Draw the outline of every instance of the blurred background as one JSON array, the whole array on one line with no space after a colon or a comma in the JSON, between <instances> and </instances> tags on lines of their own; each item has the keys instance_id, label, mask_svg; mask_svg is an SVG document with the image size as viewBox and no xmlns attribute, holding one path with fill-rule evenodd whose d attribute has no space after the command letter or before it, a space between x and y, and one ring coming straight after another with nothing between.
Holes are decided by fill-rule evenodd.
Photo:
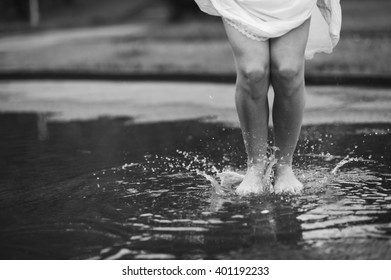
<instances>
[{"instance_id":1,"label":"blurred background","mask_svg":"<svg viewBox=\"0 0 391 280\"><path fill-rule=\"evenodd\" d=\"M79 73L164 74L234 74L233 58L220 19L202 13L193 0L29 0L0 0L0 73L41 72ZM340 42L333 55L321 54L307 64L307 75L320 76L336 76L340 75L366 77L388 77L391 73L391 58L389 50L391 49L391 0L342 0L343 24Z\"/></svg>"},{"instance_id":2,"label":"blurred background","mask_svg":"<svg viewBox=\"0 0 391 280\"><path fill-rule=\"evenodd\" d=\"M342 0L343 18L341 40L332 55L320 54L306 64L307 77L325 78L327 86L308 86L306 111L295 164L309 191L297 198L266 196L246 201L230 200L215 194L203 173L215 176L216 170L243 171L246 157L234 102L234 84L172 82L155 82L158 78L190 81L212 79L232 82L235 77L233 58L220 18L203 14L193 0L0 0L0 176L0 259L113 259L117 258L250 259L390 259L391 207L391 109L391 0ZM144 82L113 82L105 80L114 77L122 81L148 79ZM353 77L351 85L341 77Z\"/></svg>"}]
</instances>

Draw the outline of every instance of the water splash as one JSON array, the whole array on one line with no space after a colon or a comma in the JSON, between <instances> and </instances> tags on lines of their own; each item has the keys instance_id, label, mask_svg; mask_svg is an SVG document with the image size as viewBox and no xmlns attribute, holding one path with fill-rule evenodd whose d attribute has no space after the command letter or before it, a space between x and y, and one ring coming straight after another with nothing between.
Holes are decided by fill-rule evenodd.
<instances>
[{"instance_id":1,"label":"water splash","mask_svg":"<svg viewBox=\"0 0 391 280\"><path fill-rule=\"evenodd\" d=\"M327 162L331 162L335 159L340 159L332 168L327 169L332 171L325 171L320 173L320 178L315 175L316 174L311 174L307 175L309 181L310 179L311 181L304 184L306 191L315 192L319 190L325 190L327 187L333 185L334 181L338 179L339 173L342 167L352 162L363 162L368 161L358 157L353 158L348 155L344 157L331 155L332 154L322 154L318 155L314 154L306 155L315 158L315 157L323 159Z\"/></svg>"},{"instance_id":2,"label":"water splash","mask_svg":"<svg viewBox=\"0 0 391 280\"><path fill-rule=\"evenodd\" d=\"M376 181L376 177L359 169L355 170L357 166L367 166L369 160L359 157L339 156L328 154L301 154L297 158L310 158L310 164L306 164L296 171L307 177L303 182L306 188L300 196L280 195L267 195L239 198L235 193L236 188L244 179L244 171L239 168L218 165L219 158L211 159L195 152L189 152L177 150L176 154L169 156L147 155L142 163L125 164L117 168L115 177L121 177L126 179L117 180L119 185L127 188L126 195L122 196L126 203L139 205L138 214L128 220L126 226L132 235L125 245L126 251L115 247L108 253L102 253L101 257L116 258L146 258L150 255L157 259L159 251L154 251L157 245L166 242L174 244L178 239L187 244L201 243L202 249L209 246L204 239L213 238L221 239L221 232L228 232L232 234L237 230L242 235L259 227L263 230L255 229L260 236L268 234L272 236L277 232L284 232L285 224L300 223L302 228L305 242L317 242L331 236L344 237L336 232L343 226L343 234L351 234L350 229L358 231L362 228L361 224L368 224L373 221L373 217L390 213L385 202L391 196ZM265 171L265 179L271 186L273 182L273 167L276 163L275 150L268 152L268 165ZM96 174L104 190L109 191L105 178L110 173L106 170ZM377 189L364 189L372 180ZM188 255L205 257L204 250L199 255L192 252ZM285 211L296 214L297 210L302 214L285 216ZM361 164L352 166L344 168L353 161ZM284 222L276 226L275 221L276 217ZM139 170L144 171L141 177L134 176ZM166 251L176 257L178 252ZM376 235L383 236L382 232L376 231ZM297 228L289 232L301 232ZM140 252L137 248L147 248Z\"/></svg>"},{"instance_id":3,"label":"water splash","mask_svg":"<svg viewBox=\"0 0 391 280\"><path fill-rule=\"evenodd\" d=\"M211 183L212 189L216 195L225 196L231 191L229 189L223 188L223 185L218 182L214 177L208 174L204 171L202 171L196 170L196 174L201 176L208 180Z\"/></svg>"},{"instance_id":4,"label":"water splash","mask_svg":"<svg viewBox=\"0 0 391 280\"><path fill-rule=\"evenodd\" d=\"M242 174L242 171L234 170L230 167L224 167L221 172L214 164L208 163L206 158L191 154L190 152L177 151L179 155L183 155L187 159L191 159L191 163L185 167L189 171L194 171L198 175L202 176L210 182L212 187L212 191L216 194L224 197L231 196L235 195L235 190L238 185L242 182L244 178L244 174ZM277 161L275 154L278 149L277 147L272 146L268 148L268 155L266 158L266 162L267 166L265 170L263 175L264 185L268 190L272 189L273 172L273 168ZM198 168L190 168L196 165L198 165ZM199 165L201 163L202 170L199 169Z\"/></svg>"},{"instance_id":5,"label":"water splash","mask_svg":"<svg viewBox=\"0 0 391 280\"><path fill-rule=\"evenodd\" d=\"M356 161L356 162L360 160L361 159L354 157L356 158L350 158L349 155L344 158L344 159L339 162L331 172L331 174L335 175L343 166L351 162Z\"/></svg>"}]
</instances>

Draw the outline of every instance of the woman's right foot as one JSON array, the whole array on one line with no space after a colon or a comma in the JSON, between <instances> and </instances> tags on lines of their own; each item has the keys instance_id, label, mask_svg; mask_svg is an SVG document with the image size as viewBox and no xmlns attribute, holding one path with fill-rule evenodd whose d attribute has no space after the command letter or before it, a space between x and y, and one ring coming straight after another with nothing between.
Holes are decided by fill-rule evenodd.
<instances>
[{"instance_id":1,"label":"woman's right foot","mask_svg":"<svg viewBox=\"0 0 391 280\"><path fill-rule=\"evenodd\" d=\"M242 196L253 194L260 194L265 192L265 184L263 179L264 177L264 169L265 169L264 165L258 166L254 165L254 166L249 167L245 176L243 180L237 188L235 192L239 195Z\"/></svg>"}]
</instances>

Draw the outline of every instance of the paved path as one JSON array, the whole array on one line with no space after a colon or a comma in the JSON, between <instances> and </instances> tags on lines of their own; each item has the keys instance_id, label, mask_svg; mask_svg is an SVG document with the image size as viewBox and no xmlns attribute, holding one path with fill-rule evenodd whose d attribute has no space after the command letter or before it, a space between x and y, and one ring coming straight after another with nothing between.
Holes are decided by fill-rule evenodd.
<instances>
[{"instance_id":1,"label":"paved path","mask_svg":"<svg viewBox=\"0 0 391 280\"><path fill-rule=\"evenodd\" d=\"M58 30L49 31L31 34L8 36L0 39L0 52L30 50L32 49L46 47L60 44L65 42L77 40L86 40L104 38L108 38L130 36L138 36L144 33L147 28L147 25L135 24L125 24L121 25L98 27L93 27Z\"/></svg>"},{"instance_id":2,"label":"paved path","mask_svg":"<svg viewBox=\"0 0 391 280\"><path fill-rule=\"evenodd\" d=\"M79 119L91 119L103 116L125 116L134 118L134 122L149 122L170 121L200 118L205 118L210 121L220 121L234 126L238 125L233 95L234 91L234 85L199 83L127 82L44 81L14 81L12 82L0 82L0 112L24 112L53 113L49 120L65 121ZM378 122L391 123L391 89L383 89L328 86L326 87L308 87L307 102L304 124L334 123L339 122L359 123Z\"/></svg>"}]
</instances>

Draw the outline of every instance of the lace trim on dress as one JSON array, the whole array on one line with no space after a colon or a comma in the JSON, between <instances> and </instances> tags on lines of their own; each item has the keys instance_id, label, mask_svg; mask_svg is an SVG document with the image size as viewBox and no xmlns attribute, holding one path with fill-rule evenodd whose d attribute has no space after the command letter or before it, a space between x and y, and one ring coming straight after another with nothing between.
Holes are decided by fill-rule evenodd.
<instances>
[{"instance_id":1,"label":"lace trim on dress","mask_svg":"<svg viewBox=\"0 0 391 280\"><path fill-rule=\"evenodd\" d=\"M264 41L268 40L268 38L255 34L251 31L249 29L246 25L240 22L229 19L225 17L223 17L223 20L228 24L234 28L242 34L248 38L257 41Z\"/></svg>"}]
</instances>

